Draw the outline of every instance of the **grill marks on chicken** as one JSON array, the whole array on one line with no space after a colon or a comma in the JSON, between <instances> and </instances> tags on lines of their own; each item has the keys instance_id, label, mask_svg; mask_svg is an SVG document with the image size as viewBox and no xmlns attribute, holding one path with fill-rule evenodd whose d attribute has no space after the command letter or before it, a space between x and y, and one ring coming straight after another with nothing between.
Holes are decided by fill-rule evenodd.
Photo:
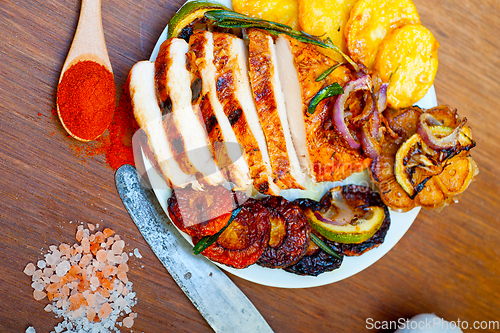
<instances>
[{"instance_id":1,"label":"grill marks on chicken","mask_svg":"<svg viewBox=\"0 0 500 333\"><path fill-rule=\"evenodd\" d=\"M280 190L271 179L272 172L264 134L260 125L252 95L248 78L247 59L246 48L242 40L232 35L224 33L213 33L214 45L214 63L216 70L216 85L217 97L232 128L238 141L244 147L244 158L247 163L254 186L259 192L267 194L278 194Z\"/></svg>"},{"instance_id":2,"label":"grill marks on chicken","mask_svg":"<svg viewBox=\"0 0 500 333\"><path fill-rule=\"evenodd\" d=\"M305 177L302 171L293 145L287 120L285 102L277 70L276 51L272 37L259 29L252 29L248 31L249 43L249 72L251 85L259 119L265 136L272 169L272 176L275 183L282 189L298 188L304 189Z\"/></svg>"},{"instance_id":3,"label":"grill marks on chicken","mask_svg":"<svg viewBox=\"0 0 500 333\"><path fill-rule=\"evenodd\" d=\"M249 168L246 162L242 157L242 149L238 142L235 134L228 119L225 115L223 107L217 98L216 81L216 69L214 63L214 53L213 36L211 32L205 31L197 31L190 38L190 50L188 54L188 62L190 65L191 73L202 80L202 87L201 98L199 102L201 112L212 148L215 153L216 162L221 170L225 170L227 175L227 179L233 182L236 190L245 190L252 182L250 175Z\"/></svg>"},{"instance_id":4,"label":"grill marks on chicken","mask_svg":"<svg viewBox=\"0 0 500 333\"><path fill-rule=\"evenodd\" d=\"M225 179L215 162L212 153L210 143L201 120L201 115L197 114L191 104L192 97L191 82L192 77L186 66L186 54L188 50L188 44L182 39L172 38L162 44L156 62L155 60L156 70L155 80L160 103L166 103L169 99L172 104L172 112L164 117L165 131L172 134L170 144L178 149L175 155L179 164L183 167L183 171L189 174L202 174L203 181L210 185L217 185L223 183Z\"/></svg>"},{"instance_id":5,"label":"grill marks on chicken","mask_svg":"<svg viewBox=\"0 0 500 333\"><path fill-rule=\"evenodd\" d=\"M370 160L363 157L361 151L350 148L346 142L339 136L334 127L332 119L332 107L337 97L332 97L324 100L317 106L314 114L309 114L307 109L311 100L320 89L336 82L343 86L352 78L349 69L342 65L334 71L325 79L319 82L315 81L317 77L330 67L337 63L321 53L312 45L303 43L285 35L280 35L277 40L279 71L280 78L283 84L288 117L293 140L302 167L309 175L314 182L333 181L342 180L354 173L366 169Z\"/></svg>"},{"instance_id":6,"label":"grill marks on chicken","mask_svg":"<svg viewBox=\"0 0 500 333\"><path fill-rule=\"evenodd\" d=\"M162 120L162 112L157 103L154 78L155 74L155 68L154 64L148 61L141 61L134 65L130 72L130 81L129 85L131 100L135 117L141 129L145 131L148 139L148 144L156 160L161 173L166 180L169 181L171 185L183 188L190 184L195 189L201 190L201 186L194 175L185 174L174 158L175 154L170 144L171 140L164 128Z\"/></svg>"}]
</instances>

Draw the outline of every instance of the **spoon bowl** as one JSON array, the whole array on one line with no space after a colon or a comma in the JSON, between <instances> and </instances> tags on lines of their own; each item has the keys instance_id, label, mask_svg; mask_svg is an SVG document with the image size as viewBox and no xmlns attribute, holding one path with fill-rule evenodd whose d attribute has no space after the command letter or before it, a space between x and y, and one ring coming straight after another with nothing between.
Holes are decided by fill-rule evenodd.
<instances>
[{"instance_id":1,"label":"spoon bowl","mask_svg":"<svg viewBox=\"0 0 500 333\"><path fill-rule=\"evenodd\" d=\"M83 61L92 61L103 66L113 75L112 69L108 54L103 31L101 15L101 0L82 0L78 24L69 52L63 66L59 80L60 84L67 70L74 65ZM65 130L75 139L85 142L91 141L97 138L89 139L81 138L72 132L65 123L61 114L58 100L56 104L58 116Z\"/></svg>"}]
</instances>

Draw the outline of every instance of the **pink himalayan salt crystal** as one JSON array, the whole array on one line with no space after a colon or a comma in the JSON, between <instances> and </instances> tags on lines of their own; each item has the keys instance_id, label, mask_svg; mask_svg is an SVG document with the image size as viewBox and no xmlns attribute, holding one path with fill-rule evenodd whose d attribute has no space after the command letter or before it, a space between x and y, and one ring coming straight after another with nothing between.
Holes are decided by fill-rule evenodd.
<instances>
[{"instance_id":1,"label":"pink himalayan salt crystal","mask_svg":"<svg viewBox=\"0 0 500 333\"><path fill-rule=\"evenodd\" d=\"M100 307L99 314L98 312L100 318L103 319L108 317L112 310L110 304L106 302L107 303L102 304L101 309Z\"/></svg>"},{"instance_id":2,"label":"pink himalayan salt crystal","mask_svg":"<svg viewBox=\"0 0 500 333\"><path fill-rule=\"evenodd\" d=\"M76 238L79 243L82 240L83 236L83 229L78 229L76 233Z\"/></svg>"},{"instance_id":3,"label":"pink himalayan salt crystal","mask_svg":"<svg viewBox=\"0 0 500 333\"><path fill-rule=\"evenodd\" d=\"M46 297L46 293L42 291L34 290L33 295L34 299L38 301L39 300L40 300Z\"/></svg>"},{"instance_id":4,"label":"pink himalayan salt crystal","mask_svg":"<svg viewBox=\"0 0 500 333\"><path fill-rule=\"evenodd\" d=\"M46 262L43 260L39 260L37 263L37 267L41 269L44 269L46 266Z\"/></svg>"},{"instance_id":5,"label":"pink himalayan salt crystal","mask_svg":"<svg viewBox=\"0 0 500 333\"><path fill-rule=\"evenodd\" d=\"M68 285L63 285L61 288L61 293L64 297L68 297L70 293L70 289L69 289Z\"/></svg>"},{"instance_id":6,"label":"pink himalayan salt crystal","mask_svg":"<svg viewBox=\"0 0 500 333\"><path fill-rule=\"evenodd\" d=\"M86 255L82 256L82 257L78 265L82 268L86 267L89 264L92 257L91 253L90 255Z\"/></svg>"},{"instance_id":7,"label":"pink himalayan salt crystal","mask_svg":"<svg viewBox=\"0 0 500 333\"><path fill-rule=\"evenodd\" d=\"M93 322L94 318L96 315L97 314L93 309L89 308L87 311L87 318L89 322Z\"/></svg>"},{"instance_id":8,"label":"pink himalayan salt crystal","mask_svg":"<svg viewBox=\"0 0 500 333\"><path fill-rule=\"evenodd\" d=\"M71 255L71 249L69 245L64 243L63 243L59 245L59 251L61 255L68 257Z\"/></svg>"},{"instance_id":9,"label":"pink himalayan salt crystal","mask_svg":"<svg viewBox=\"0 0 500 333\"><path fill-rule=\"evenodd\" d=\"M32 263L28 263L23 271L26 275L31 276L35 273L36 269L35 265Z\"/></svg>"},{"instance_id":10,"label":"pink himalayan salt crystal","mask_svg":"<svg viewBox=\"0 0 500 333\"><path fill-rule=\"evenodd\" d=\"M63 261L57 265L56 269L56 273L59 277L63 277L69 270L71 267L69 261L65 260Z\"/></svg>"},{"instance_id":11,"label":"pink himalayan salt crystal","mask_svg":"<svg viewBox=\"0 0 500 333\"><path fill-rule=\"evenodd\" d=\"M87 226L90 231L94 231L95 229L95 225L90 223L88 223Z\"/></svg>"},{"instance_id":12,"label":"pink himalayan salt crystal","mask_svg":"<svg viewBox=\"0 0 500 333\"><path fill-rule=\"evenodd\" d=\"M126 273L125 272L121 272L117 274L117 278L123 282L126 283L128 282L128 278Z\"/></svg>"},{"instance_id":13,"label":"pink himalayan salt crystal","mask_svg":"<svg viewBox=\"0 0 500 333\"><path fill-rule=\"evenodd\" d=\"M123 247L124 249L125 244L123 240L118 240L113 244L111 250L115 253L113 254L120 255L123 251Z\"/></svg>"},{"instance_id":14,"label":"pink himalayan salt crystal","mask_svg":"<svg viewBox=\"0 0 500 333\"><path fill-rule=\"evenodd\" d=\"M40 279L43 275L43 274L42 270L37 270L33 273L32 277L32 281L36 281Z\"/></svg>"},{"instance_id":15,"label":"pink himalayan salt crystal","mask_svg":"<svg viewBox=\"0 0 500 333\"><path fill-rule=\"evenodd\" d=\"M58 283L60 281L61 277L57 276L59 275L54 274L52 276L51 274L50 281L50 282L54 283Z\"/></svg>"},{"instance_id":16,"label":"pink himalayan salt crystal","mask_svg":"<svg viewBox=\"0 0 500 333\"><path fill-rule=\"evenodd\" d=\"M108 264L113 265L115 264L115 256L113 252L114 251L108 251L107 254L107 258Z\"/></svg>"},{"instance_id":17,"label":"pink himalayan salt crystal","mask_svg":"<svg viewBox=\"0 0 500 333\"><path fill-rule=\"evenodd\" d=\"M125 273L129 271L129 268L127 264L125 263L121 263L123 264L118 265L117 271L118 273L125 272Z\"/></svg>"},{"instance_id":18,"label":"pink himalayan salt crystal","mask_svg":"<svg viewBox=\"0 0 500 333\"><path fill-rule=\"evenodd\" d=\"M105 262L107 258L107 254L105 250L99 250L96 254L96 258L98 262Z\"/></svg>"},{"instance_id":19,"label":"pink himalayan salt crystal","mask_svg":"<svg viewBox=\"0 0 500 333\"><path fill-rule=\"evenodd\" d=\"M86 297L87 302L89 307L93 307L95 299L95 294L91 293L89 293Z\"/></svg>"},{"instance_id":20,"label":"pink himalayan salt crystal","mask_svg":"<svg viewBox=\"0 0 500 333\"><path fill-rule=\"evenodd\" d=\"M52 304L47 304L44 309L46 312L51 312L53 309L54 308Z\"/></svg>"},{"instance_id":21,"label":"pink himalayan salt crystal","mask_svg":"<svg viewBox=\"0 0 500 333\"><path fill-rule=\"evenodd\" d=\"M118 269L114 266L108 265L107 267L106 265L102 271L104 277L115 275L118 271Z\"/></svg>"},{"instance_id":22,"label":"pink himalayan salt crystal","mask_svg":"<svg viewBox=\"0 0 500 333\"><path fill-rule=\"evenodd\" d=\"M108 238L106 242L106 246L108 246L108 247L112 245L114 241L114 239L112 238Z\"/></svg>"},{"instance_id":23,"label":"pink himalayan salt crystal","mask_svg":"<svg viewBox=\"0 0 500 333\"><path fill-rule=\"evenodd\" d=\"M90 243L89 238L85 237L86 238L83 238L81 242L81 246L82 248L84 253L90 253Z\"/></svg>"},{"instance_id":24,"label":"pink himalayan salt crystal","mask_svg":"<svg viewBox=\"0 0 500 333\"><path fill-rule=\"evenodd\" d=\"M134 322L134 318L129 316L129 317L124 318L122 322L123 322L123 325L127 328L131 328L133 326Z\"/></svg>"},{"instance_id":25,"label":"pink himalayan salt crystal","mask_svg":"<svg viewBox=\"0 0 500 333\"><path fill-rule=\"evenodd\" d=\"M129 294L130 290L126 287L124 287L123 290L122 295L125 296Z\"/></svg>"}]
</instances>

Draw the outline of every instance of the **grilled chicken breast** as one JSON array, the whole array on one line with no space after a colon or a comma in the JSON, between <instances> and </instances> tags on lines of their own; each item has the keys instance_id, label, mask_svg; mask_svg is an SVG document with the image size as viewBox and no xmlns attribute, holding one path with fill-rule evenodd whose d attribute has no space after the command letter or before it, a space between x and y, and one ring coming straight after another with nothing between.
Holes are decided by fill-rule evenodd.
<instances>
[{"instance_id":1,"label":"grilled chicken breast","mask_svg":"<svg viewBox=\"0 0 500 333\"><path fill-rule=\"evenodd\" d=\"M202 89L199 101L199 105L207 133L215 153L216 162L221 170L227 171L227 179L235 184L235 190L243 190L252 184L249 167L242 155L243 153L242 148L238 142L235 134L228 119L225 115L223 107L217 98L216 79L216 69L214 63L214 51L213 36L211 32L202 30L194 33L190 38L190 51L188 55L189 66L193 75L200 78L202 82Z\"/></svg>"},{"instance_id":2,"label":"grilled chicken breast","mask_svg":"<svg viewBox=\"0 0 500 333\"><path fill-rule=\"evenodd\" d=\"M267 194L278 194L280 190L272 180L272 171L264 133L261 127L255 106L248 77L247 51L243 40L238 38L233 35L224 33L213 33L214 47L214 63L216 70L216 85L217 97L239 143L244 147L244 157L250 170L250 175L254 182L254 186L259 192Z\"/></svg>"},{"instance_id":3,"label":"grilled chicken breast","mask_svg":"<svg viewBox=\"0 0 500 333\"><path fill-rule=\"evenodd\" d=\"M201 173L204 182L210 185L217 185L223 183L225 179L214 160L207 134L201 120L201 115L196 114L192 106L191 75L186 66L186 54L189 48L188 44L183 39L173 38L163 43L155 63L156 70L155 79L159 99L161 103L166 103L170 100L173 111L165 116L165 129L175 140L170 141L171 146L174 146L177 152L176 157L186 173L191 174Z\"/></svg>"},{"instance_id":4,"label":"grilled chicken breast","mask_svg":"<svg viewBox=\"0 0 500 333\"><path fill-rule=\"evenodd\" d=\"M135 64L130 71L130 78L129 89L135 118L142 130L144 130L148 138L148 144L157 162L161 173L166 181L174 186L183 188L190 184L195 189L200 190L203 188L196 179L194 175L190 175L183 172L174 158L174 153L171 148L169 139L163 125L162 118L162 112L158 105L156 96L154 76L155 76L155 67L153 63L148 61L142 61Z\"/></svg>"},{"instance_id":5,"label":"grilled chicken breast","mask_svg":"<svg viewBox=\"0 0 500 333\"><path fill-rule=\"evenodd\" d=\"M334 127L332 119L332 109L336 96L325 99L316 107L314 114L309 114L307 110L309 103L320 89L336 82L343 86L353 77L346 66L340 66L323 80L319 82L315 81L317 77L330 67L336 64L336 62L317 51L315 46L300 42L286 35L281 34L276 41L279 75L283 89L289 123L294 145L302 168L307 171L313 182L334 181L343 180L352 174L364 170L368 166L370 159L364 158L360 150L353 149L339 136Z\"/></svg>"},{"instance_id":6,"label":"grilled chicken breast","mask_svg":"<svg viewBox=\"0 0 500 333\"><path fill-rule=\"evenodd\" d=\"M290 133L286 112L285 102L277 69L277 63L275 46L272 37L261 30L253 29L248 31L249 43L249 70L251 84L258 115L266 140L272 171L272 176L275 183L282 189L298 188L303 190L305 181L305 176L301 169L294 147Z\"/></svg>"}]
</instances>

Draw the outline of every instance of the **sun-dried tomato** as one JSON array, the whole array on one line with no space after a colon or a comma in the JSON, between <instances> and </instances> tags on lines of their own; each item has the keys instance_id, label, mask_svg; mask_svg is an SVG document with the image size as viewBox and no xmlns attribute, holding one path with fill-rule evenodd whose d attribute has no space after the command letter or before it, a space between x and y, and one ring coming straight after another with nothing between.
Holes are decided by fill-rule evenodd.
<instances>
[{"instance_id":1,"label":"sun-dried tomato","mask_svg":"<svg viewBox=\"0 0 500 333\"><path fill-rule=\"evenodd\" d=\"M270 210L271 220L271 234L270 239L271 241L264 251L257 263L262 266L273 268L281 268L286 267L295 263L306 253L310 238L311 227L301 208L296 204L292 203L281 197L273 196L261 200L261 203ZM285 226L280 225L282 220ZM284 232L281 230L284 226Z\"/></svg>"},{"instance_id":2,"label":"sun-dried tomato","mask_svg":"<svg viewBox=\"0 0 500 333\"><path fill-rule=\"evenodd\" d=\"M222 186L208 186L202 191L197 191L190 188L180 189L176 189L168 200L168 209L170 217L174 224L181 230L191 236L196 236L201 237L215 234L219 231L227 224L234 206L232 192Z\"/></svg>"},{"instance_id":3,"label":"sun-dried tomato","mask_svg":"<svg viewBox=\"0 0 500 333\"><path fill-rule=\"evenodd\" d=\"M255 199L250 199L244 203L240 212L224 232L219 237L215 243L202 252L203 255L212 260L236 268L244 268L256 262L262 254L269 240L270 223L268 209ZM202 237L193 236L193 243L196 244Z\"/></svg>"}]
</instances>

